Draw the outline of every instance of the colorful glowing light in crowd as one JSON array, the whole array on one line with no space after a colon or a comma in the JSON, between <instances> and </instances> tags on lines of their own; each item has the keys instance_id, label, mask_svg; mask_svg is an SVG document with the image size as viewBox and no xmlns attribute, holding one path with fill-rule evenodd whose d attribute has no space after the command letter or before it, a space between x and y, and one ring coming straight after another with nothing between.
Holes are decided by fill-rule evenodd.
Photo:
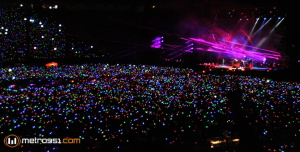
<instances>
[{"instance_id":1,"label":"colorful glowing light in crowd","mask_svg":"<svg viewBox=\"0 0 300 152\"><path fill-rule=\"evenodd\" d=\"M77 44L71 43L65 39L64 31L65 27L60 24L56 24L49 21L47 17L39 17L36 13L27 19L24 15L26 11L17 8L5 9L0 10L1 15L0 18L0 38L4 41L0 48L2 60L0 60L0 64L3 63L8 63L23 61L30 58L39 59L62 58L66 56L67 48L75 48L69 51L71 52L70 56L73 57L96 58L97 56L91 52L91 48L87 47L83 44ZM26 29L30 29L27 32ZM20 6L23 7L22 3ZM30 26L30 28L26 27Z\"/></svg>"},{"instance_id":2,"label":"colorful glowing light in crowd","mask_svg":"<svg viewBox=\"0 0 300 152\"><path fill-rule=\"evenodd\" d=\"M255 124L265 128L266 138L270 136L269 132L273 130L265 125L273 122L273 126L279 124L272 121L281 122L289 128L290 123L299 127L300 121L298 117L300 112L297 108L300 100L292 97L299 95L299 84L288 82L280 82L248 76L197 74L191 69L138 65L82 64L84 65L68 65L53 67L25 66L7 68L0 68L0 80L8 82L22 79L55 80L72 80L55 86L36 86L32 84L24 87L10 86L0 88L0 109L6 111L7 116L0 118L0 132L14 133L21 129L27 136L33 136L32 131L36 132L36 136L59 134L64 134L72 128L72 136L80 138L87 142L98 140L104 143L111 141L119 146L125 141L129 140L126 131L132 136L149 133L157 127L169 134L175 134L175 136L164 135L164 138L172 144L177 143L181 145L182 141L176 136L180 133L188 135L196 131L194 122L204 123L199 128L208 132L216 131L211 126L221 120L225 120L226 124L234 128L234 121L227 103L228 99L226 95L228 91L234 90L235 83L231 80L237 80L244 93L242 99L248 102L254 102L257 107L251 107L253 111L258 111L261 115L252 114L255 119L246 118L250 125ZM276 111L280 111L276 115L276 120L270 120L269 115ZM251 108L243 103L240 108ZM283 105L292 105L285 111ZM186 122L186 127L180 124L180 120ZM172 128L176 123L179 128ZM299 131L292 131L293 135ZM218 120L214 118L218 114ZM289 89L290 94L286 93ZM289 98L290 102L285 101Z\"/></svg>"}]
</instances>

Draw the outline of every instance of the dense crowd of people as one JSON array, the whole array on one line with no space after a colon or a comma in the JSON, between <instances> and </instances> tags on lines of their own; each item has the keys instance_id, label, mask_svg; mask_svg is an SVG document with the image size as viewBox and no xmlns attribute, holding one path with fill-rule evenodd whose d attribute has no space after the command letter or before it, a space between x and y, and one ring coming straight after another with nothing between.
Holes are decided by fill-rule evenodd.
<instances>
[{"instance_id":1,"label":"dense crowd of people","mask_svg":"<svg viewBox=\"0 0 300 152\"><path fill-rule=\"evenodd\" d=\"M247 115L246 119L248 120L253 129L257 135L259 140L264 143L269 143L264 147L273 151L283 150L285 148L291 148L295 147L296 142L299 142L299 127L300 123L299 116L300 111L299 108L299 99L300 87L298 83L284 82L285 81L279 82L266 79L257 79L259 78L251 79L240 79L240 87L243 91L242 90L243 94L242 98L243 102L240 108L244 109Z\"/></svg>"},{"instance_id":2,"label":"dense crowd of people","mask_svg":"<svg viewBox=\"0 0 300 152\"><path fill-rule=\"evenodd\" d=\"M31 50L29 54L32 58L57 58L65 56L66 50L66 39L64 33L64 28L61 24L57 24L50 22L49 21L47 17L43 20L40 20L40 16L39 18L35 13L33 16L28 19L30 24L31 30L29 33L30 40L32 44L31 46L30 44L30 50Z\"/></svg>"},{"instance_id":3,"label":"dense crowd of people","mask_svg":"<svg viewBox=\"0 0 300 152\"><path fill-rule=\"evenodd\" d=\"M22 62L26 60L35 59L49 59L68 58L72 57L87 58L96 58L101 57L100 53L96 54L95 53L92 46L88 46L82 42L77 42L77 43L67 40L65 33L65 26L49 19L50 18L39 15L32 10L27 10L20 7L16 7L0 6L0 65L7 64Z\"/></svg>"},{"instance_id":4,"label":"dense crowd of people","mask_svg":"<svg viewBox=\"0 0 300 152\"><path fill-rule=\"evenodd\" d=\"M146 141L150 143L164 143L170 145L195 145L210 146L209 138L224 136L234 138L240 138L234 115L241 115L233 113L230 101L227 94L241 89L242 95L239 106L245 113L245 120L251 126L262 143L266 151L283 151L296 145L299 123L297 115L299 110L298 105L299 85L295 83L274 81L246 76L198 74L191 69L183 69L179 68L135 65L84 64L82 65L61 65L57 67L24 66L0 69L0 81L8 83L10 82L15 85L1 86L0 91L0 106L1 112L0 130L1 134L15 134L25 137L62 137L81 138L83 144L80 148L97 150L101 147L112 147L116 149L124 147L131 143ZM21 81L32 80L29 85L21 86L16 85ZM59 147L48 146L44 148L49 151L61 149ZM24 145L21 149L30 151L33 146ZM38 85L42 81L48 81L50 85Z\"/></svg>"},{"instance_id":5,"label":"dense crowd of people","mask_svg":"<svg viewBox=\"0 0 300 152\"><path fill-rule=\"evenodd\" d=\"M6 8L4 8L0 6L0 54L1 58L0 60L0 64L6 62L14 61L18 62L19 61L23 61L25 56L25 51L27 51L26 29L26 25L24 19L24 12L20 11L20 9Z\"/></svg>"},{"instance_id":6,"label":"dense crowd of people","mask_svg":"<svg viewBox=\"0 0 300 152\"><path fill-rule=\"evenodd\" d=\"M299 111L299 101L300 85L294 82L276 81L263 78L254 78L250 76L199 74L191 69L145 65L75 64L73 65L61 65L53 67L39 66L19 66L0 68L0 138L13 133L21 137L70 138L81 138L81 144L67 145L67 149L75 148L81 151L114 151L130 147L131 142L135 145L146 143L157 145L158 143L170 146L199 146L211 148L215 146L210 140L214 137L223 137L229 146L234 139L242 139L240 127L245 124L252 130L253 136L261 143L260 147L266 151L280 152L291 151L297 147L300 128ZM5 63L21 62L27 59L52 59L72 57L96 58L100 55L92 52L94 46L88 46L82 42L68 42L64 33L65 27L50 20L46 17L39 16L33 12L29 13L18 7L13 8L0 6L0 67ZM66 151L62 145L25 145L15 148L23 152L44 151Z\"/></svg>"}]
</instances>

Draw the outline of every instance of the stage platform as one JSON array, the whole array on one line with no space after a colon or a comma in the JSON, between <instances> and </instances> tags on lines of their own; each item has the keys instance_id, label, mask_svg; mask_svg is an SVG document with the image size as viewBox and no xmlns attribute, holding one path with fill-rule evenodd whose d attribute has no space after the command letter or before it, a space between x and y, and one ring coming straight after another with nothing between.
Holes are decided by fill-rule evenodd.
<instances>
[{"instance_id":1,"label":"stage platform","mask_svg":"<svg viewBox=\"0 0 300 152\"><path fill-rule=\"evenodd\" d=\"M275 67L270 68L268 67L255 67L255 66L251 68L243 67L236 68L232 66L226 65L216 65L214 66L205 66L210 68L208 69L215 70L221 70L234 71L238 70L239 71L246 71L250 70L255 71L276 71L280 69L281 69L283 68Z\"/></svg>"}]
</instances>

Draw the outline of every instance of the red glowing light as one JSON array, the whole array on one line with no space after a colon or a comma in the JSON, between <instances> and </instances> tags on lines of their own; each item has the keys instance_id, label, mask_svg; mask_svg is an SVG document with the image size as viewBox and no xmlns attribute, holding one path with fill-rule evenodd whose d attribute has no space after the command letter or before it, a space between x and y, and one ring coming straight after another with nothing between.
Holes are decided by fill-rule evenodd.
<instances>
[{"instance_id":1,"label":"red glowing light","mask_svg":"<svg viewBox=\"0 0 300 152\"><path fill-rule=\"evenodd\" d=\"M59 65L55 62L50 62L52 63L47 63L46 66L48 67L55 66Z\"/></svg>"}]
</instances>

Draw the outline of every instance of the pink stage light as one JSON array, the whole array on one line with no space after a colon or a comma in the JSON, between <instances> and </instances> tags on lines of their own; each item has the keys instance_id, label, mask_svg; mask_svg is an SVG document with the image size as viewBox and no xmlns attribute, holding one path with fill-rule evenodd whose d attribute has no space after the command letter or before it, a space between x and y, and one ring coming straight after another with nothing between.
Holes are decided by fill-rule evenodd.
<instances>
[{"instance_id":1,"label":"pink stage light","mask_svg":"<svg viewBox=\"0 0 300 152\"><path fill-rule=\"evenodd\" d=\"M254 59L255 60L260 60L260 61L264 59L264 57L276 59L277 57L281 57L280 56L279 54L275 54L275 52L268 50L267 51L274 53L274 54L249 51L241 48L237 48L237 47L233 50L232 48L227 45L222 44L218 44L206 41L202 39L189 38L191 40L207 44L212 45L211 47L221 50L223 51L211 50L213 49L207 50L206 51L220 52L219 53L231 54L242 59L245 54L249 57ZM245 45L233 42L229 42L232 43L237 44L245 46ZM263 50L265 49L262 49L258 48L258 49ZM199 50L204 50L202 49L196 49ZM188 40L189 39L184 39L186 40ZM242 53L239 53L240 51ZM183 39L185 38L181 38ZM238 50L239 52L237 52ZM277 51L276 53L278 53Z\"/></svg>"}]
</instances>

